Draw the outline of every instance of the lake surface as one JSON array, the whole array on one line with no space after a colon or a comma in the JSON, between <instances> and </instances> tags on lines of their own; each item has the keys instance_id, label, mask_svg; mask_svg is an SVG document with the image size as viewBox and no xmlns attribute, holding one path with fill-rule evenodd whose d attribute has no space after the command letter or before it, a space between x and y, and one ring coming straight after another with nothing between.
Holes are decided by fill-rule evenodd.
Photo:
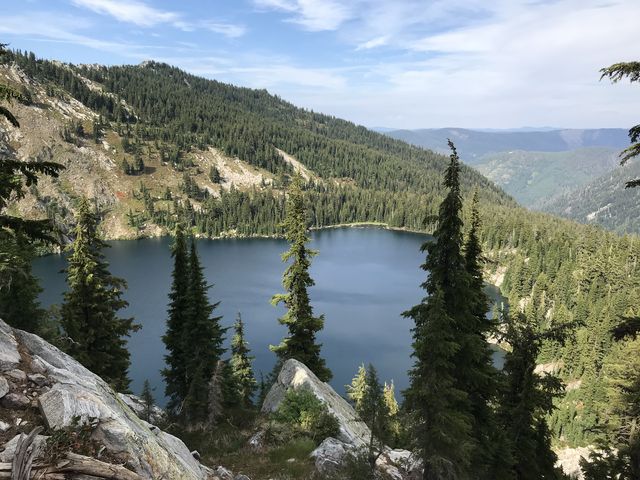
<instances>
[{"instance_id":1,"label":"lake surface","mask_svg":"<svg viewBox=\"0 0 640 480\"><path fill-rule=\"evenodd\" d=\"M309 290L315 314L325 314L325 327L317 339L323 344L322 353L334 375L331 385L340 393L344 393L344 385L350 382L360 364L372 362L376 367L382 380L395 382L397 394L408 385L407 372L411 365L411 320L402 317L400 313L422 300L424 293L419 287L427 275L419 267L425 259L419 248L428 237L424 235L376 228L337 228L312 232L312 247L320 252L311 265L311 274L317 284ZM222 325L231 327L239 311L246 324L246 336L255 357L254 368L257 376L271 371L276 358L267 346L279 343L287 330L276 321L284 312L284 308L270 306L271 295L283 292L281 278L285 265L279 256L288 248L282 239L239 239L205 240L198 240L198 249L208 281L214 285L209 292L210 301L221 302L215 313L223 316ZM144 327L130 337L132 392L139 393L146 378L155 389L155 397L162 405L164 388L160 373L165 352L161 337L164 333L172 267L170 252L171 238L110 242L111 247L105 251L112 274L124 278L129 284L124 296L130 305L120 315L133 317ZM53 255L36 259L33 271L41 280L44 291L40 296L44 307L60 302L66 287L64 274L59 273L65 266L64 256Z\"/></svg>"}]
</instances>

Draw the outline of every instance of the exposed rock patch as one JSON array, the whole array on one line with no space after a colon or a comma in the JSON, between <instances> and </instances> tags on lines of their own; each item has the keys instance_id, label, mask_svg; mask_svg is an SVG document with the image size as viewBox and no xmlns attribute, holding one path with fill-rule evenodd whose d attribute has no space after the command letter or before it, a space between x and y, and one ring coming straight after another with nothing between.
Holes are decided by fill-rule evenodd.
<instances>
[{"instance_id":1,"label":"exposed rock patch","mask_svg":"<svg viewBox=\"0 0 640 480\"><path fill-rule=\"evenodd\" d=\"M12 371L12 379L17 377L15 369L24 373L24 382L29 381L32 386L26 389L29 396L21 391L13 391L12 380L8 382L11 391L2 398L3 407L11 412L13 418L5 418L6 409L2 414L3 425L11 420L14 426L8 429L9 438L0 436L0 448L5 456L9 455L16 435L31 428L39 423L51 428L71 427L78 417L81 422L93 422L97 425L92 434L92 439L105 448L109 454L122 459L126 466L145 478L159 478L193 480L203 480L214 477L212 471L199 463L181 440L140 419L128 405L100 378L89 371L72 358L35 335L12 329L0 320L0 373L4 377Z\"/></svg>"}]
</instances>

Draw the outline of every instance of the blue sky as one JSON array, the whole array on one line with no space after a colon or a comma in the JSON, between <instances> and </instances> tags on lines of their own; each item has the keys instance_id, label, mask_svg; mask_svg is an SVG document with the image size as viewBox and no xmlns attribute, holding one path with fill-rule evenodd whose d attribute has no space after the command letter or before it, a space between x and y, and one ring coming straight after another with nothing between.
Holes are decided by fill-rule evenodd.
<instances>
[{"instance_id":1,"label":"blue sky","mask_svg":"<svg viewBox=\"0 0 640 480\"><path fill-rule=\"evenodd\" d=\"M640 87L623 83L612 85L599 79L598 69L619 61L640 60L636 27L640 16L639 0L209 0L157 1L144 0L1 0L4 5L0 39L15 48L34 51L38 56L76 63L135 64L147 59L165 61L193 73L242 86L265 88L300 106L345 118L367 126L412 128L452 126L486 128L506 128L523 126L598 127L629 127L637 123Z\"/></svg>"}]
</instances>

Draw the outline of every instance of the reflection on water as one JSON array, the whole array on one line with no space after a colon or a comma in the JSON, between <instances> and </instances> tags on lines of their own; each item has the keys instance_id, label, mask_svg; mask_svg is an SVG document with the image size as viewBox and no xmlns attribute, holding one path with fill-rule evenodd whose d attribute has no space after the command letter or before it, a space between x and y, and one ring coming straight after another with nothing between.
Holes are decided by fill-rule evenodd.
<instances>
[{"instance_id":1,"label":"reflection on water","mask_svg":"<svg viewBox=\"0 0 640 480\"><path fill-rule=\"evenodd\" d=\"M310 291L315 314L325 314L325 327L318 338L323 345L322 354L335 375L331 383L341 394L361 363L374 363L384 381L394 380L398 392L407 386L407 371L410 366L411 321L402 317L401 312L419 302L425 293L418 287L426 275L419 267L425 258L419 249L427 237L423 235L372 228L340 228L312 232L312 246L320 252L313 262L311 273L317 284ZM275 358L267 346L278 343L286 331L276 320L285 310L269 305L271 295L282 292L281 277L284 267L279 255L288 247L282 239L227 239L223 240L198 240L198 248L207 278L214 286L208 291L212 302L221 301L218 311L226 326L231 326L239 310L246 323L246 333L255 357L255 373L271 371ZM163 363L164 347L160 338L165 330L167 295L170 287L172 263L169 252L170 238L112 242L106 253L112 273L128 280L128 289L125 295L131 306L122 314L132 316L144 327L130 338L132 391L139 392L145 378L156 388L156 396L159 400L164 390L160 373ZM61 256L49 256L35 260L34 271L42 280L44 291L41 297L44 306L59 302L65 287L64 275L58 272L65 266Z\"/></svg>"}]
</instances>

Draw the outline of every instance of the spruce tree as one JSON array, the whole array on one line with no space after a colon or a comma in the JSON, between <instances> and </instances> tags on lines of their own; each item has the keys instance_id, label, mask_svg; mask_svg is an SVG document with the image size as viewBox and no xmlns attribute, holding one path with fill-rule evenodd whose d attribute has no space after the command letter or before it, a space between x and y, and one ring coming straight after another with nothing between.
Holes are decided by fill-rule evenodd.
<instances>
[{"instance_id":1,"label":"spruce tree","mask_svg":"<svg viewBox=\"0 0 640 480\"><path fill-rule=\"evenodd\" d=\"M461 213L462 203L459 178L460 168L459 159L453 143L449 141L451 151L450 162L444 176L444 185L448 191L439 208L438 222L433 241L425 243L422 248L428 254L422 268L430 274L422 285L428 297L403 315L414 320L413 337L413 356L415 363L409 374L411 382L405 396L408 408L414 414L415 428L414 437L425 464L424 479L468 478L477 443L474 437L474 412L469 393L474 386L472 372L478 361L476 321L473 309L477 298L474 293L463 253L463 241Z\"/></svg>"},{"instance_id":2,"label":"spruce tree","mask_svg":"<svg viewBox=\"0 0 640 480\"><path fill-rule=\"evenodd\" d=\"M456 355L460 348L454 320L447 314L443 290L437 289L427 302L417 305L407 313L416 320L413 330L413 349L414 367L409 371L410 387L405 392L405 404L412 416L413 432L412 437L420 457L424 462L424 480L431 480L467 478L470 467L470 457L474 444L472 437L472 417L469 411L469 401L467 393L459 389L456 384Z\"/></svg>"},{"instance_id":3,"label":"spruce tree","mask_svg":"<svg viewBox=\"0 0 640 480\"><path fill-rule=\"evenodd\" d=\"M347 396L352 402L357 413L360 413L362 407L362 403L367 387L366 380L367 382L367 373L364 364L361 364L350 385L345 385Z\"/></svg>"},{"instance_id":4,"label":"spruce tree","mask_svg":"<svg viewBox=\"0 0 640 480\"><path fill-rule=\"evenodd\" d=\"M559 479L564 477L555 465L557 458L551 447L551 433L547 425L547 416L554 410L553 399L563 392L562 382L551 374L535 374L536 361L543 341L550 338L562 342L568 325L562 325L544 332L539 333L536 325L529 323L524 315L519 314L513 318L502 321L507 325L505 340L511 347L511 351L506 353L503 371L506 385L500 403L502 424L511 452L502 452L512 464L511 471L512 477L518 480Z\"/></svg>"},{"instance_id":5,"label":"spruce tree","mask_svg":"<svg viewBox=\"0 0 640 480\"><path fill-rule=\"evenodd\" d=\"M219 303L210 304L208 297L208 291L211 286L207 284L197 252L196 242L193 237L190 244L189 259L189 281L187 299L187 319L184 332L185 346L188 350L185 363L188 388L185 404L190 426L194 427L205 421L209 415L207 387L214 373L217 364L225 350L223 346L225 329L220 324L222 316L212 316L213 311L218 307Z\"/></svg>"},{"instance_id":6,"label":"spruce tree","mask_svg":"<svg viewBox=\"0 0 640 480\"><path fill-rule=\"evenodd\" d=\"M39 295L42 291L37 278L33 275L31 266L34 256L34 249L23 235L18 234L4 239L3 247L10 247L14 252L12 263L12 267L19 273L8 278L5 285L0 285L0 318L13 327L33 333L42 334L41 329L46 312L40 306Z\"/></svg>"},{"instance_id":7,"label":"spruce tree","mask_svg":"<svg viewBox=\"0 0 640 480\"><path fill-rule=\"evenodd\" d=\"M367 449L367 457L372 478L374 478L375 465L377 460L384 450L389 434L389 416L386 404L385 404L383 387L379 380L377 372L373 365L369 364L366 373L366 387L360 405L359 414L362 420L369 426L371 433Z\"/></svg>"},{"instance_id":8,"label":"spruce tree","mask_svg":"<svg viewBox=\"0 0 640 480\"><path fill-rule=\"evenodd\" d=\"M249 407L253 406L253 396L257 387L256 380L253 372L252 363L254 357L250 355L250 350L244 335L244 323L239 312L234 327L234 334L231 344L231 354L230 365L235 387L238 392L241 404L245 407Z\"/></svg>"},{"instance_id":9,"label":"spruce tree","mask_svg":"<svg viewBox=\"0 0 640 480\"><path fill-rule=\"evenodd\" d=\"M104 379L119 391L127 391L129 384L128 372L130 355L126 347L126 337L139 328L131 318L119 318L117 312L129 304L121 298L126 285L125 281L110 274L102 250L108 245L99 238L97 230L97 219L91 210L87 199L83 198L80 202L77 210L73 241L67 248L69 255L66 271L68 288L61 309L61 323L67 338L67 351L86 367Z\"/></svg>"},{"instance_id":10,"label":"spruce tree","mask_svg":"<svg viewBox=\"0 0 640 480\"><path fill-rule=\"evenodd\" d=\"M151 387L147 378L144 382L143 387L140 398L142 399L144 407L144 421L150 422L151 417L151 413L154 405L154 400Z\"/></svg>"},{"instance_id":11,"label":"spruce tree","mask_svg":"<svg viewBox=\"0 0 640 480\"><path fill-rule=\"evenodd\" d=\"M493 322L486 317L489 310L489 300L484 289L482 249L479 238L480 221L478 209L477 190L473 195L471 205L470 226L464 246L464 261L469 280L467 302L469 306L471 324L462 339L466 340L461 344L460 356L466 367L461 370L461 385L465 385L464 389L469 393L473 418L473 436L478 443L471 461L478 477L494 479L497 471L502 470L503 446L500 440L501 436L494 407L497 399L499 385L498 372L493 365L492 351L486 338L495 331Z\"/></svg>"},{"instance_id":12,"label":"spruce tree","mask_svg":"<svg viewBox=\"0 0 640 480\"><path fill-rule=\"evenodd\" d=\"M316 343L316 335L324 326L324 316L314 317L307 289L315 284L309 274L310 260L318 253L306 247L309 239L304 200L300 176L296 176L289 187L284 225L286 238L290 244L290 249L281 256L284 262L291 261L283 276L283 285L287 293L274 295L271 303L275 305L283 302L288 312L279 319L280 324L287 326L289 333L279 345L270 347L282 361L293 358L303 363L323 381L329 381L333 375L326 365L324 359L320 356L321 344Z\"/></svg>"},{"instance_id":13,"label":"spruce tree","mask_svg":"<svg viewBox=\"0 0 640 480\"><path fill-rule=\"evenodd\" d=\"M168 309L167 329L162 338L167 351L165 358L166 367L161 371L165 382L165 394L169 399L167 407L170 412L180 414L182 404L187 394L189 386L187 378L187 364L188 356L191 350L186 343L189 305L188 301L189 285L189 262L187 245L182 224L177 224L175 234L175 239L172 246L172 255L174 263L171 289L169 295L170 302Z\"/></svg>"}]
</instances>

